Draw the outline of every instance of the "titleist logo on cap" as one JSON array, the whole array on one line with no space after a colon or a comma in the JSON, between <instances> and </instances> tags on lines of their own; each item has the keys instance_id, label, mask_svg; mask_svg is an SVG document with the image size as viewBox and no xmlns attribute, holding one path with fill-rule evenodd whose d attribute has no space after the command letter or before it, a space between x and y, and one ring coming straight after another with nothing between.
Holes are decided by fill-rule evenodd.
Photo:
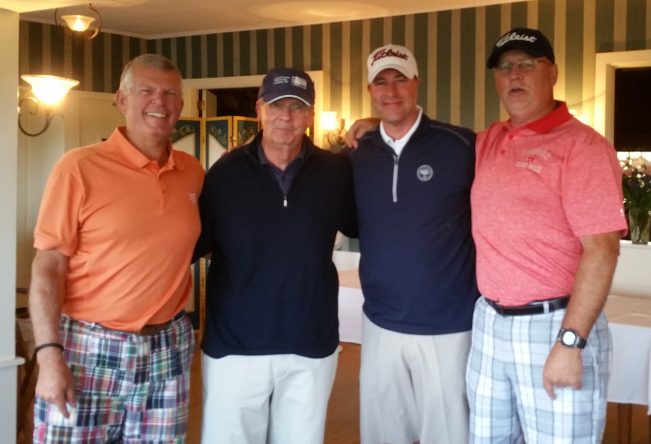
<instances>
[{"instance_id":1,"label":"titleist logo on cap","mask_svg":"<svg viewBox=\"0 0 651 444\"><path fill-rule=\"evenodd\" d=\"M506 35L501 38L496 42L495 46L500 47L509 42L518 40L520 41L524 41L532 43L536 42L537 38L534 36L530 36L526 34L519 34L515 32Z\"/></svg>"},{"instance_id":2,"label":"titleist logo on cap","mask_svg":"<svg viewBox=\"0 0 651 444\"><path fill-rule=\"evenodd\" d=\"M273 85L281 85L288 84L291 82L292 86L299 87L303 89L307 89L307 80L297 76L279 76L273 79Z\"/></svg>"},{"instance_id":3,"label":"titleist logo on cap","mask_svg":"<svg viewBox=\"0 0 651 444\"><path fill-rule=\"evenodd\" d=\"M374 55L373 53L372 59L371 66L376 62L381 59L387 57L397 57L406 60L410 59L408 55L399 51L394 50L390 48L384 48L377 51Z\"/></svg>"}]
</instances>

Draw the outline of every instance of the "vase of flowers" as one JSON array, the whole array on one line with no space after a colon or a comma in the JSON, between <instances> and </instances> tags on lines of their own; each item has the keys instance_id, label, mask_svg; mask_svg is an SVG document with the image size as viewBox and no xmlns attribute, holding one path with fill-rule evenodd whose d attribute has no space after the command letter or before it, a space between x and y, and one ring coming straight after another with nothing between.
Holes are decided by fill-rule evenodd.
<instances>
[{"instance_id":1,"label":"vase of flowers","mask_svg":"<svg viewBox=\"0 0 651 444\"><path fill-rule=\"evenodd\" d=\"M641 156L633 158L629 156L622 163L622 185L624 197L624 204L628 215L629 231L632 243L639 244L647 244L649 240L651 221L651 165L645 158Z\"/></svg>"}]
</instances>

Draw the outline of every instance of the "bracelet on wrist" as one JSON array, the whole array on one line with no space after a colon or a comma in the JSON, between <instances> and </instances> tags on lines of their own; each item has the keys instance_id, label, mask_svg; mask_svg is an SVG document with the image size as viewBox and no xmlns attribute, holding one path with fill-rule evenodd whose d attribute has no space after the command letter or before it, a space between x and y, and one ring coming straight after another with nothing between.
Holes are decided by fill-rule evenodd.
<instances>
[{"instance_id":1,"label":"bracelet on wrist","mask_svg":"<svg viewBox=\"0 0 651 444\"><path fill-rule=\"evenodd\" d=\"M47 348L52 347L59 349L62 353L64 350L64 346L60 343L52 342L50 343L46 343L36 346L33 354L35 358L37 354L40 350Z\"/></svg>"}]
</instances>

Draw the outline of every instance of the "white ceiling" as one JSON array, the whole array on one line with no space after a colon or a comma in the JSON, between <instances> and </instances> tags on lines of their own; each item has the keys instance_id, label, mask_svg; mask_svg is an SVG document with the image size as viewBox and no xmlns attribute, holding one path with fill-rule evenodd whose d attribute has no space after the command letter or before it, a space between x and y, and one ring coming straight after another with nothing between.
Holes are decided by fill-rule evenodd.
<instances>
[{"instance_id":1,"label":"white ceiling","mask_svg":"<svg viewBox=\"0 0 651 444\"><path fill-rule=\"evenodd\" d=\"M179 36L294 26L382 17L513 2L518 0L328 0L324 1L310 0L148 0L96 0L91 3L102 14L102 31L149 39ZM46 23L54 23L54 9L59 8L58 14L77 14L92 15L87 2L76 0L0 0L0 8L21 12L21 19Z\"/></svg>"}]
</instances>

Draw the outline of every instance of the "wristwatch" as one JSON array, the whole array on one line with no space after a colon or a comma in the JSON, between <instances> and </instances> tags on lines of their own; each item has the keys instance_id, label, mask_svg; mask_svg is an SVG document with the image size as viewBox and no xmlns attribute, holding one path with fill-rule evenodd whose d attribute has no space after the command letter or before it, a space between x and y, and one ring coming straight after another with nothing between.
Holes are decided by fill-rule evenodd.
<instances>
[{"instance_id":1,"label":"wristwatch","mask_svg":"<svg viewBox=\"0 0 651 444\"><path fill-rule=\"evenodd\" d=\"M576 330L572 329L565 329L561 328L558 333L557 340L563 345L567 347L573 348L577 348L582 349L586 347L587 341L586 339L581 337Z\"/></svg>"}]
</instances>

